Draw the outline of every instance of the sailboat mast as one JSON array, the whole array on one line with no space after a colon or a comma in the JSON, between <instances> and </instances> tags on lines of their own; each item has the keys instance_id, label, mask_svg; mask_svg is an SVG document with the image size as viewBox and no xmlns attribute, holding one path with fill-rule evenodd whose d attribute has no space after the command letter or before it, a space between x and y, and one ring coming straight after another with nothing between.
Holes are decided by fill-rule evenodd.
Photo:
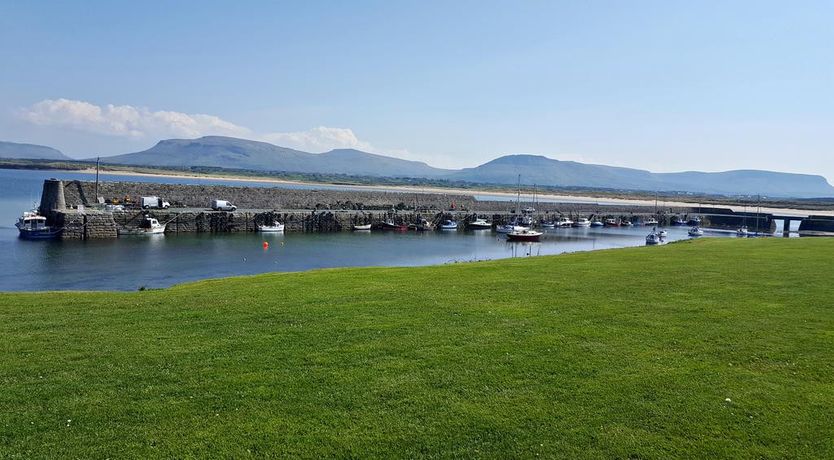
<instances>
[{"instance_id":1,"label":"sailboat mast","mask_svg":"<svg viewBox=\"0 0 834 460\"><path fill-rule=\"evenodd\" d=\"M520 179L521 175L519 173L517 183L517 199L516 214L518 215L520 212Z\"/></svg>"}]
</instances>

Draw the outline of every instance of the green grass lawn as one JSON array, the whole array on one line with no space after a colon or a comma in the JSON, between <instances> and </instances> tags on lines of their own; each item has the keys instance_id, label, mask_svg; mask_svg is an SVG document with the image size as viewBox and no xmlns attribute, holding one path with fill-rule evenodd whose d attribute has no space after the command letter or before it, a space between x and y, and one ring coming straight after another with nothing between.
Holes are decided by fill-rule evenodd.
<instances>
[{"instance_id":1,"label":"green grass lawn","mask_svg":"<svg viewBox=\"0 0 834 460\"><path fill-rule=\"evenodd\" d=\"M671 245L420 268L342 269L205 281L162 290L127 293L0 294L0 458L244 457L248 456L433 457L697 458L834 457L834 239L704 239Z\"/></svg>"}]
</instances>

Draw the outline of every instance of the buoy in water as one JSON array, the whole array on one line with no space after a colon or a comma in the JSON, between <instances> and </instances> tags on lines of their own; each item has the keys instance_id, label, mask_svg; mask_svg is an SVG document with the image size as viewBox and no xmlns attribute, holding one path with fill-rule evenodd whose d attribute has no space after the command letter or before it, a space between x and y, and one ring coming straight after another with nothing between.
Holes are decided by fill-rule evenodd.
<instances>
[{"instance_id":1,"label":"buoy in water","mask_svg":"<svg viewBox=\"0 0 834 460\"><path fill-rule=\"evenodd\" d=\"M269 243L266 241L264 241L263 244L263 249L266 250L269 248Z\"/></svg>"}]
</instances>

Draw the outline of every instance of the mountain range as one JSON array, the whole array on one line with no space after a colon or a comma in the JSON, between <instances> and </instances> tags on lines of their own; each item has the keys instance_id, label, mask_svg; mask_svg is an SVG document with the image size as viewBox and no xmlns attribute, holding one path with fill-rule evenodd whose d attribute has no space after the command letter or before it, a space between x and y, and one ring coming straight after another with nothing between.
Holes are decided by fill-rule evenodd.
<instances>
[{"instance_id":1,"label":"mountain range","mask_svg":"<svg viewBox=\"0 0 834 460\"><path fill-rule=\"evenodd\" d=\"M64 160L71 160L71 158L65 155L59 150L49 147L40 145L17 143L0 141L0 158L29 159Z\"/></svg>"},{"instance_id":2,"label":"mountain range","mask_svg":"<svg viewBox=\"0 0 834 460\"><path fill-rule=\"evenodd\" d=\"M339 149L319 154L305 152L256 141L218 136L209 136L196 139L164 139L148 150L102 158L102 162L108 164L185 168L196 166L271 172L288 172L438 179L489 184L515 184L521 174L523 184L537 184L543 186L600 188L630 190L703 193L733 195L755 195L805 198L834 196L834 189L823 176L753 170L739 170L714 173L700 172L658 173L636 169L557 160L537 155L506 155L476 167L457 170L434 168L422 162L405 160L349 149ZM51 159L70 159L57 150L37 145L0 142L0 158Z\"/></svg>"}]
</instances>

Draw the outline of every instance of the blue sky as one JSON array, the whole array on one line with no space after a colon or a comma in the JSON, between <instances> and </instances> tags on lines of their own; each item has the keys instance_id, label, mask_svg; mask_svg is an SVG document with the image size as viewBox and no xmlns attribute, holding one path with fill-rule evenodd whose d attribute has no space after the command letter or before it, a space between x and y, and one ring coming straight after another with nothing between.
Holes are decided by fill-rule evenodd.
<instances>
[{"instance_id":1,"label":"blue sky","mask_svg":"<svg viewBox=\"0 0 834 460\"><path fill-rule=\"evenodd\" d=\"M647 2L334 1L326 2L6 2L0 3L0 139L51 145L77 157L122 153L147 148L162 138L209 134L236 135L316 151L337 147L355 147L447 167L473 166L507 153L535 153L557 158L667 171L756 168L821 174L834 179L834 2Z\"/></svg>"}]
</instances>

